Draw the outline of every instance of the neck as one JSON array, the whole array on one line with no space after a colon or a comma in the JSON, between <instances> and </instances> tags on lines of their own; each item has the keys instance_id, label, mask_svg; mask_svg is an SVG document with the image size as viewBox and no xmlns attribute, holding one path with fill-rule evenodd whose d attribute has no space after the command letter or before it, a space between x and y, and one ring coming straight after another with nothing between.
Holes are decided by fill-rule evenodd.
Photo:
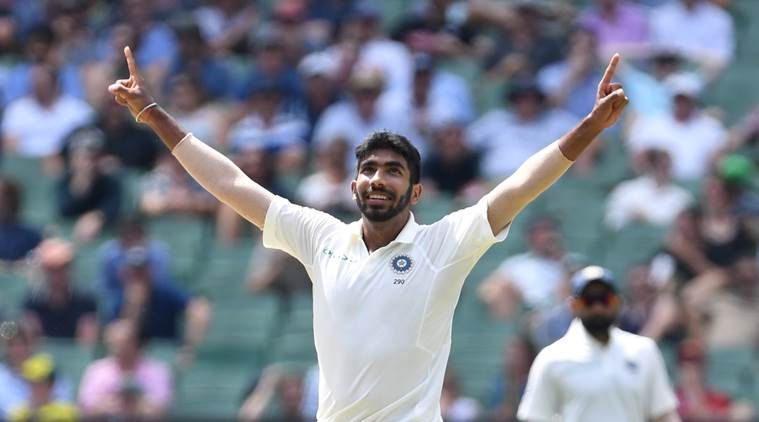
<instances>
[{"instance_id":1,"label":"neck","mask_svg":"<svg viewBox=\"0 0 759 422\"><path fill-rule=\"evenodd\" d=\"M366 218L362 218L362 236L368 251L372 252L387 245L395 239L409 220L410 212L406 211L405 213L401 213L388 221L378 222L371 221Z\"/></svg>"},{"instance_id":2,"label":"neck","mask_svg":"<svg viewBox=\"0 0 759 422\"><path fill-rule=\"evenodd\" d=\"M605 345L609 343L610 336L608 331L604 333L589 333L591 336L599 342Z\"/></svg>"}]
</instances>

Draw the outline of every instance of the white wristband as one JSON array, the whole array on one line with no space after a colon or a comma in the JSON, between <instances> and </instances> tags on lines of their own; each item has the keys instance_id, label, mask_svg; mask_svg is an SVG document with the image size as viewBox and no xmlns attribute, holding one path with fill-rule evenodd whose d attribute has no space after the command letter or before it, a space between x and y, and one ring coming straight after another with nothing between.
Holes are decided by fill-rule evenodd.
<instances>
[{"instance_id":1,"label":"white wristband","mask_svg":"<svg viewBox=\"0 0 759 422\"><path fill-rule=\"evenodd\" d=\"M140 124L140 120L139 120L142 114L149 109L153 107L157 106L157 102L153 102L147 105L139 112L137 114L135 117L135 121Z\"/></svg>"}]
</instances>

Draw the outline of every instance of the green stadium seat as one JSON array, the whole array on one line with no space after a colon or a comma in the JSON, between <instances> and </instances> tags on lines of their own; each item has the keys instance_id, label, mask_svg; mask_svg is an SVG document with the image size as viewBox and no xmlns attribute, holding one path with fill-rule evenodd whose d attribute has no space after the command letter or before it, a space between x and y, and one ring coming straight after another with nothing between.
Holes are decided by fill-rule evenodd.
<instances>
[{"instance_id":1,"label":"green stadium seat","mask_svg":"<svg viewBox=\"0 0 759 422\"><path fill-rule=\"evenodd\" d=\"M750 347L742 348L712 349L708 351L707 380L707 385L709 385L717 390L724 392L734 398L751 400L757 387L755 379L753 376L756 370L756 357L754 352Z\"/></svg>"},{"instance_id":2,"label":"green stadium seat","mask_svg":"<svg viewBox=\"0 0 759 422\"><path fill-rule=\"evenodd\" d=\"M235 417L241 403L244 391L250 382L252 375L258 370L252 364L248 367L243 367L236 363L230 364L223 361L207 361L199 360L187 371L182 373L178 381L177 393L171 414L178 420L230 420Z\"/></svg>"},{"instance_id":3,"label":"green stadium seat","mask_svg":"<svg viewBox=\"0 0 759 422\"><path fill-rule=\"evenodd\" d=\"M19 317L25 296L31 287L29 281L29 274L25 271L17 269L11 270L0 270L0 310L5 318L10 319L14 319Z\"/></svg>"},{"instance_id":4,"label":"green stadium seat","mask_svg":"<svg viewBox=\"0 0 759 422\"><path fill-rule=\"evenodd\" d=\"M605 239L604 246L603 263L617 275L618 279L623 280L626 273L633 264L650 260L663 244L667 229L651 225L635 223L627 226L616 232L607 231L601 236Z\"/></svg>"},{"instance_id":5,"label":"green stadium seat","mask_svg":"<svg viewBox=\"0 0 759 422\"><path fill-rule=\"evenodd\" d=\"M204 256L207 252L210 235L210 225L208 221L196 217L186 216L161 216L148 220L148 232L152 238L163 241L172 253L172 270L177 275L179 280L185 280L198 273L202 265Z\"/></svg>"}]
</instances>

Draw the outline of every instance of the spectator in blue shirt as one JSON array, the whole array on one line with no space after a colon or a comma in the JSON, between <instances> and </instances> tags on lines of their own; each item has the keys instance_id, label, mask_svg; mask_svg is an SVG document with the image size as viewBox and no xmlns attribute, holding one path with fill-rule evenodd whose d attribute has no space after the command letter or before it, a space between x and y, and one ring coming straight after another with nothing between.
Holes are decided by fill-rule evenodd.
<instances>
[{"instance_id":1,"label":"spectator in blue shirt","mask_svg":"<svg viewBox=\"0 0 759 422\"><path fill-rule=\"evenodd\" d=\"M14 181L8 178L0 177L0 262L6 261L11 262L18 261L26 257L26 255L40 243L41 239L41 233L37 230L23 224L19 219L19 214L22 203L22 191L19 185Z\"/></svg>"}]
</instances>

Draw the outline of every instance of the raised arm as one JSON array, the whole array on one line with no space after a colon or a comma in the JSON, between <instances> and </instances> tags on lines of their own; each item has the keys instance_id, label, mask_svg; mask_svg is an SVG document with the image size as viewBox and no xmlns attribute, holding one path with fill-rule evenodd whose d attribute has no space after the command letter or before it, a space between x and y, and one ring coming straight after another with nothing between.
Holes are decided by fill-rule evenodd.
<instances>
[{"instance_id":1,"label":"raised arm","mask_svg":"<svg viewBox=\"0 0 759 422\"><path fill-rule=\"evenodd\" d=\"M129 70L129 78L118 80L108 87L109 92L114 95L116 101L127 108L139 123L147 124L159 137L193 178L218 199L231 207L238 213L261 229L264 225L266 213L274 195L247 177L231 160L185 131L176 122L173 117L156 104L148 91L129 47L125 47L124 52Z\"/></svg>"},{"instance_id":2,"label":"raised arm","mask_svg":"<svg viewBox=\"0 0 759 422\"><path fill-rule=\"evenodd\" d=\"M497 233L504 229L522 209L563 175L570 166L595 138L605 129L616 123L628 102L621 84L611 82L615 69L621 57L616 53L611 59L602 79L599 84L593 110L572 130L525 161L516 172L502 182L486 195L488 206L488 219L493 232Z\"/></svg>"}]
</instances>

